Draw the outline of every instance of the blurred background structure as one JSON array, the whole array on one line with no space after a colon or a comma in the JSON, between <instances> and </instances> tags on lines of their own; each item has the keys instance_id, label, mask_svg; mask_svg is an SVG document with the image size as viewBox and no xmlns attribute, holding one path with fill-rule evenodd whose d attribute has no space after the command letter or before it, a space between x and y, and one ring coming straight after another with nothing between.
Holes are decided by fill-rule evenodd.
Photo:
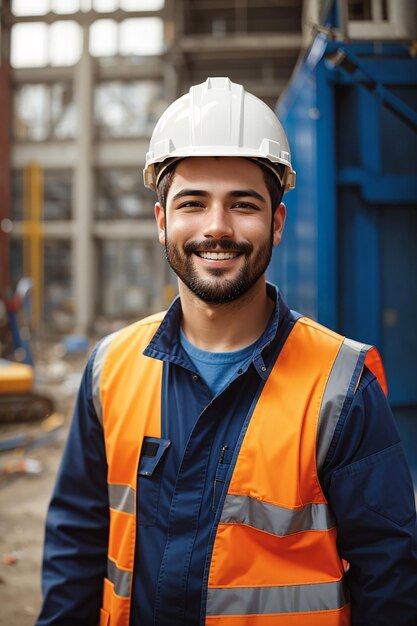
<instances>
[{"instance_id":1,"label":"blurred background structure","mask_svg":"<svg viewBox=\"0 0 417 626\"><path fill-rule=\"evenodd\" d=\"M8 259L1 262L10 269L2 275L2 287L15 284L22 274L31 271L34 284L32 294L33 324L41 321L65 331L72 327L83 333L92 328L97 318L134 319L161 307L172 294L169 284L173 283L156 240L153 219L154 195L142 186L141 175L150 135L157 119L170 102L209 75L227 75L265 100L272 108L288 81L302 45L302 1L238 0L30 0L3 0L1 17L2 39L1 101L3 177L1 205L3 224L2 243L9 248Z\"/></svg>"}]
</instances>

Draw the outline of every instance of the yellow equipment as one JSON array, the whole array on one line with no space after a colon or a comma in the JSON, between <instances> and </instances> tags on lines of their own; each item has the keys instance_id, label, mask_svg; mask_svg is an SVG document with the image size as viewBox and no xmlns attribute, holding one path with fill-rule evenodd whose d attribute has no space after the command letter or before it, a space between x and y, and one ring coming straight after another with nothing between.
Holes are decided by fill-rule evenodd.
<instances>
[{"instance_id":1,"label":"yellow equipment","mask_svg":"<svg viewBox=\"0 0 417 626\"><path fill-rule=\"evenodd\" d=\"M9 361L5 359L0 359L0 423L9 423L33 421L42 419L54 412L54 404L51 398L42 395L38 393L33 392L33 368L31 365Z\"/></svg>"}]
</instances>

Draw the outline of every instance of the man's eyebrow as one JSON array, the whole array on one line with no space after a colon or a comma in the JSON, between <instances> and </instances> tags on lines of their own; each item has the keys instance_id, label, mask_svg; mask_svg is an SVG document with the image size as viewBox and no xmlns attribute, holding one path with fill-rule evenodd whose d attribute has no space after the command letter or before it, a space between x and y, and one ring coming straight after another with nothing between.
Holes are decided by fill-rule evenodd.
<instances>
[{"instance_id":1,"label":"man's eyebrow","mask_svg":"<svg viewBox=\"0 0 417 626\"><path fill-rule=\"evenodd\" d=\"M172 198L172 200L176 200L183 197L188 196L196 196L205 197L209 196L209 193L203 190L194 189L188 188L190 189L184 188L186 189L182 189L175 194Z\"/></svg>"},{"instance_id":2,"label":"man's eyebrow","mask_svg":"<svg viewBox=\"0 0 417 626\"><path fill-rule=\"evenodd\" d=\"M263 202L267 202L267 200L260 194L255 190L250 188L248 189L230 191L227 195L234 198L248 197L252 197L258 200Z\"/></svg>"}]
</instances>

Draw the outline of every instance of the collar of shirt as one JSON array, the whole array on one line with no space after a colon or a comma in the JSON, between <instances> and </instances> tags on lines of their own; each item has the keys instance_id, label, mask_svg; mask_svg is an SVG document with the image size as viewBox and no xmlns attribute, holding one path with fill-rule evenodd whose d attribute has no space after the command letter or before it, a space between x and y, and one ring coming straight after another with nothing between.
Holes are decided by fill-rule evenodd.
<instances>
[{"instance_id":1,"label":"collar of shirt","mask_svg":"<svg viewBox=\"0 0 417 626\"><path fill-rule=\"evenodd\" d=\"M188 369L192 369L192 364L182 349L179 338L180 327L182 312L179 295L171 305L152 339L142 354L146 356L177 364ZM259 342L257 342L250 360L261 378L266 379L275 360L273 347L276 342L280 323L289 311L279 292L278 287L267 282L267 295L276 303L268 324Z\"/></svg>"}]
</instances>

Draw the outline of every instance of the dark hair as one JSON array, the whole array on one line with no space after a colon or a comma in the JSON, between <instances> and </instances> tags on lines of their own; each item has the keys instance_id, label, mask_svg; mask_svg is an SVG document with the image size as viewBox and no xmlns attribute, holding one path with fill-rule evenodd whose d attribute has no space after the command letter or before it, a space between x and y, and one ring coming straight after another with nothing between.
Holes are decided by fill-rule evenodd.
<instances>
[{"instance_id":1,"label":"dark hair","mask_svg":"<svg viewBox=\"0 0 417 626\"><path fill-rule=\"evenodd\" d=\"M180 161L179 160L173 162L165 171L162 175L157 184L156 191L158 201L164 209L166 206L166 201L169 190L172 183L173 177L175 173L176 168ZM156 174L158 174L158 169L156 166Z\"/></svg>"},{"instance_id":2,"label":"dark hair","mask_svg":"<svg viewBox=\"0 0 417 626\"><path fill-rule=\"evenodd\" d=\"M265 183L271 199L271 206L274 213L281 202L283 194L283 188L279 183L277 176L271 171L271 165L269 161L266 161L264 166L262 159L253 160L262 170ZM165 207L168 193L173 180L176 168L180 161L180 160L173 162L171 166L168 166L158 183L156 190L158 201L164 209ZM275 164L282 177L284 172L285 166L279 164Z\"/></svg>"},{"instance_id":3,"label":"dark hair","mask_svg":"<svg viewBox=\"0 0 417 626\"><path fill-rule=\"evenodd\" d=\"M263 172L264 181L270 195L272 210L274 214L282 200L284 190L283 186L279 182L277 177L271 170L271 163L265 159L265 166L262 159L253 161L260 166ZM283 178L285 170L285 166L277 163L273 165L279 173L281 179Z\"/></svg>"}]
</instances>

